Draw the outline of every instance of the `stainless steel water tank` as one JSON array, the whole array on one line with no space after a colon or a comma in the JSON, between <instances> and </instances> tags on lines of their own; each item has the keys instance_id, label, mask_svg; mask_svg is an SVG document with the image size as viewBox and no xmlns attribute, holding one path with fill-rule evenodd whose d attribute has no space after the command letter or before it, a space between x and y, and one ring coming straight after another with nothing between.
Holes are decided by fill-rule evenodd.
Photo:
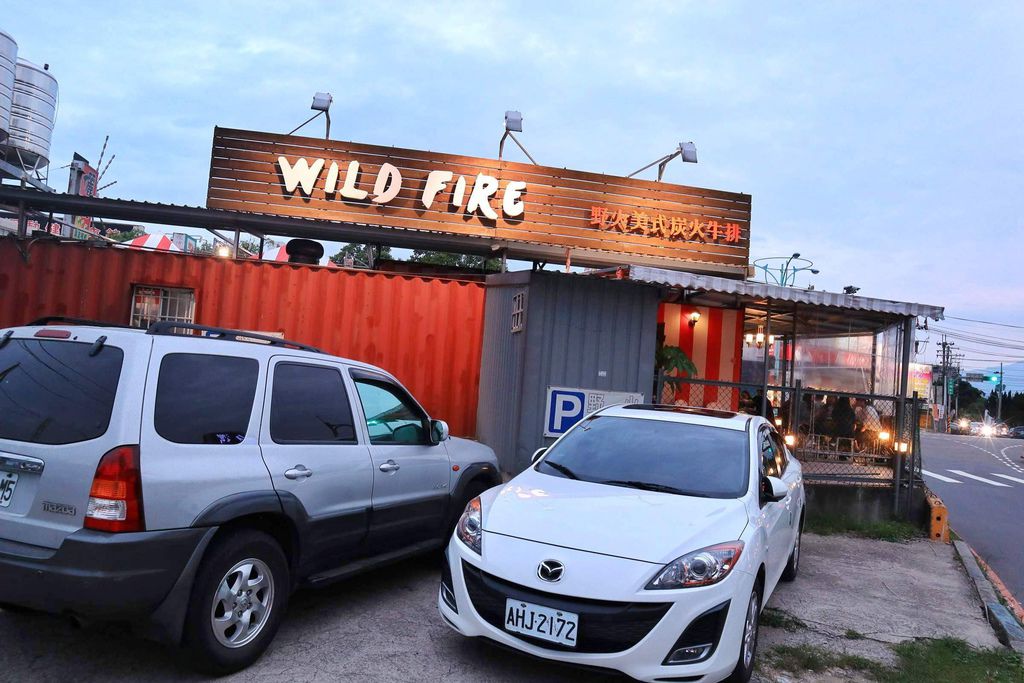
<instances>
[{"instance_id":1,"label":"stainless steel water tank","mask_svg":"<svg viewBox=\"0 0 1024 683\"><path fill-rule=\"evenodd\" d=\"M15 75L15 67L17 59L17 42L9 35L0 29L0 144L6 140L10 125L11 112Z\"/></svg>"},{"instance_id":2,"label":"stainless steel water tank","mask_svg":"<svg viewBox=\"0 0 1024 683\"><path fill-rule=\"evenodd\" d=\"M14 90L11 112L7 157L8 162L27 168L43 169L49 162L49 155L57 104L58 90L57 80L45 69L23 59L18 59L16 64Z\"/></svg>"}]
</instances>

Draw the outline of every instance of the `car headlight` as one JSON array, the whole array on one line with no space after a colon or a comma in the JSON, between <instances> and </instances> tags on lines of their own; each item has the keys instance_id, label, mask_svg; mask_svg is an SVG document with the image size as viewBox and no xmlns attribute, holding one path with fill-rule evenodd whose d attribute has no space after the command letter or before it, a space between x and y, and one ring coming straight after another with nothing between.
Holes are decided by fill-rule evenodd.
<instances>
[{"instance_id":1,"label":"car headlight","mask_svg":"<svg viewBox=\"0 0 1024 683\"><path fill-rule=\"evenodd\" d=\"M744 547L742 540L710 546L684 555L665 566L647 585L645 589L674 589L710 585L723 580L737 564Z\"/></svg>"},{"instance_id":2,"label":"car headlight","mask_svg":"<svg viewBox=\"0 0 1024 683\"><path fill-rule=\"evenodd\" d=\"M478 554L481 554L482 525L481 508L481 502L479 496L469 501L456 527L456 532L459 539Z\"/></svg>"}]
</instances>

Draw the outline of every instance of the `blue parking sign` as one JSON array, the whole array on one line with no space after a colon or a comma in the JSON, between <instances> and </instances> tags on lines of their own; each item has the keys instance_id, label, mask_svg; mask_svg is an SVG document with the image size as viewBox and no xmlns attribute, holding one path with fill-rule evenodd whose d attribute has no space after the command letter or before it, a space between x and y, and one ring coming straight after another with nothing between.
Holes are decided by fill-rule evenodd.
<instances>
[{"instance_id":1,"label":"blue parking sign","mask_svg":"<svg viewBox=\"0 0 1024 683\"><path fill-rule=\"evenodd\" d=\"M549 388L545 416L545 425L544 436L553 437L563 434L584 417L586 408L586 394L581 391L553 388Z\"/></svg>"}]
</instances>

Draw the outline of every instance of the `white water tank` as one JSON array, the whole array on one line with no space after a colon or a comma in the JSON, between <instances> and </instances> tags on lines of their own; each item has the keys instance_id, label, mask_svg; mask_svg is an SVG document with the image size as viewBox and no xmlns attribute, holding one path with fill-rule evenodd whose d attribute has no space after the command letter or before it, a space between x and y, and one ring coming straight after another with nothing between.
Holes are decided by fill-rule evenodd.
<instances>
[{"instance_id":1,"label":"white water tank","mask_svg":"<svg viewBox=\"0 0 1024 683\"><path fill-rule=\"evenodd\" d=\"M9 133L15 76L15 69L18 47L16 41L4 31L0 30L0 144L5 141Z\"/></svg>"},{"instance_id":2,"label":"white water tank","mask_svg":"<svg viewBox=\"0 0 1024 683\"><path fill-rule=\"evenodd\" d=\"M8 162L26 169L41 169L49 163L49 156L57 105L58 89L57 81L49 72L47 66L40 67L23 59L17 59L7 153Z\"/></svg>"}]
</instances>

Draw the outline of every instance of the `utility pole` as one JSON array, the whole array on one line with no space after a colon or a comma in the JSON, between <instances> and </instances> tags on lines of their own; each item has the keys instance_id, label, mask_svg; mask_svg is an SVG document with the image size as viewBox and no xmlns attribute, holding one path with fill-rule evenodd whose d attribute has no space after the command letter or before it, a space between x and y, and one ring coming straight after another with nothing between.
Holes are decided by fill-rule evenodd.
<instances>
[{"instance_id":1,"label":"utility pole","mask_svg":"<svg viewBox=\"0 0 1024 683\"><path fill-rule=\"evenodd\" d=\"M949 432L950 417L949 410L949 375L952 343L948 342L944 334L940 346L941 353L942 375L943 413L942 432Z\"/></svg>"},{"instance_id":2,"label":"utility pole","mask_svg":"<svg viewBox=\"0 0 1024 683\"><path fill-rule=\"evenodd\" d=\"M1003 371L1003 361L1000 362L999 379L999 383L997 387L997 422L1001 422L1001 413L1003 393L1003 386L1004 382Z\"/></svg>"}]
</instances>

